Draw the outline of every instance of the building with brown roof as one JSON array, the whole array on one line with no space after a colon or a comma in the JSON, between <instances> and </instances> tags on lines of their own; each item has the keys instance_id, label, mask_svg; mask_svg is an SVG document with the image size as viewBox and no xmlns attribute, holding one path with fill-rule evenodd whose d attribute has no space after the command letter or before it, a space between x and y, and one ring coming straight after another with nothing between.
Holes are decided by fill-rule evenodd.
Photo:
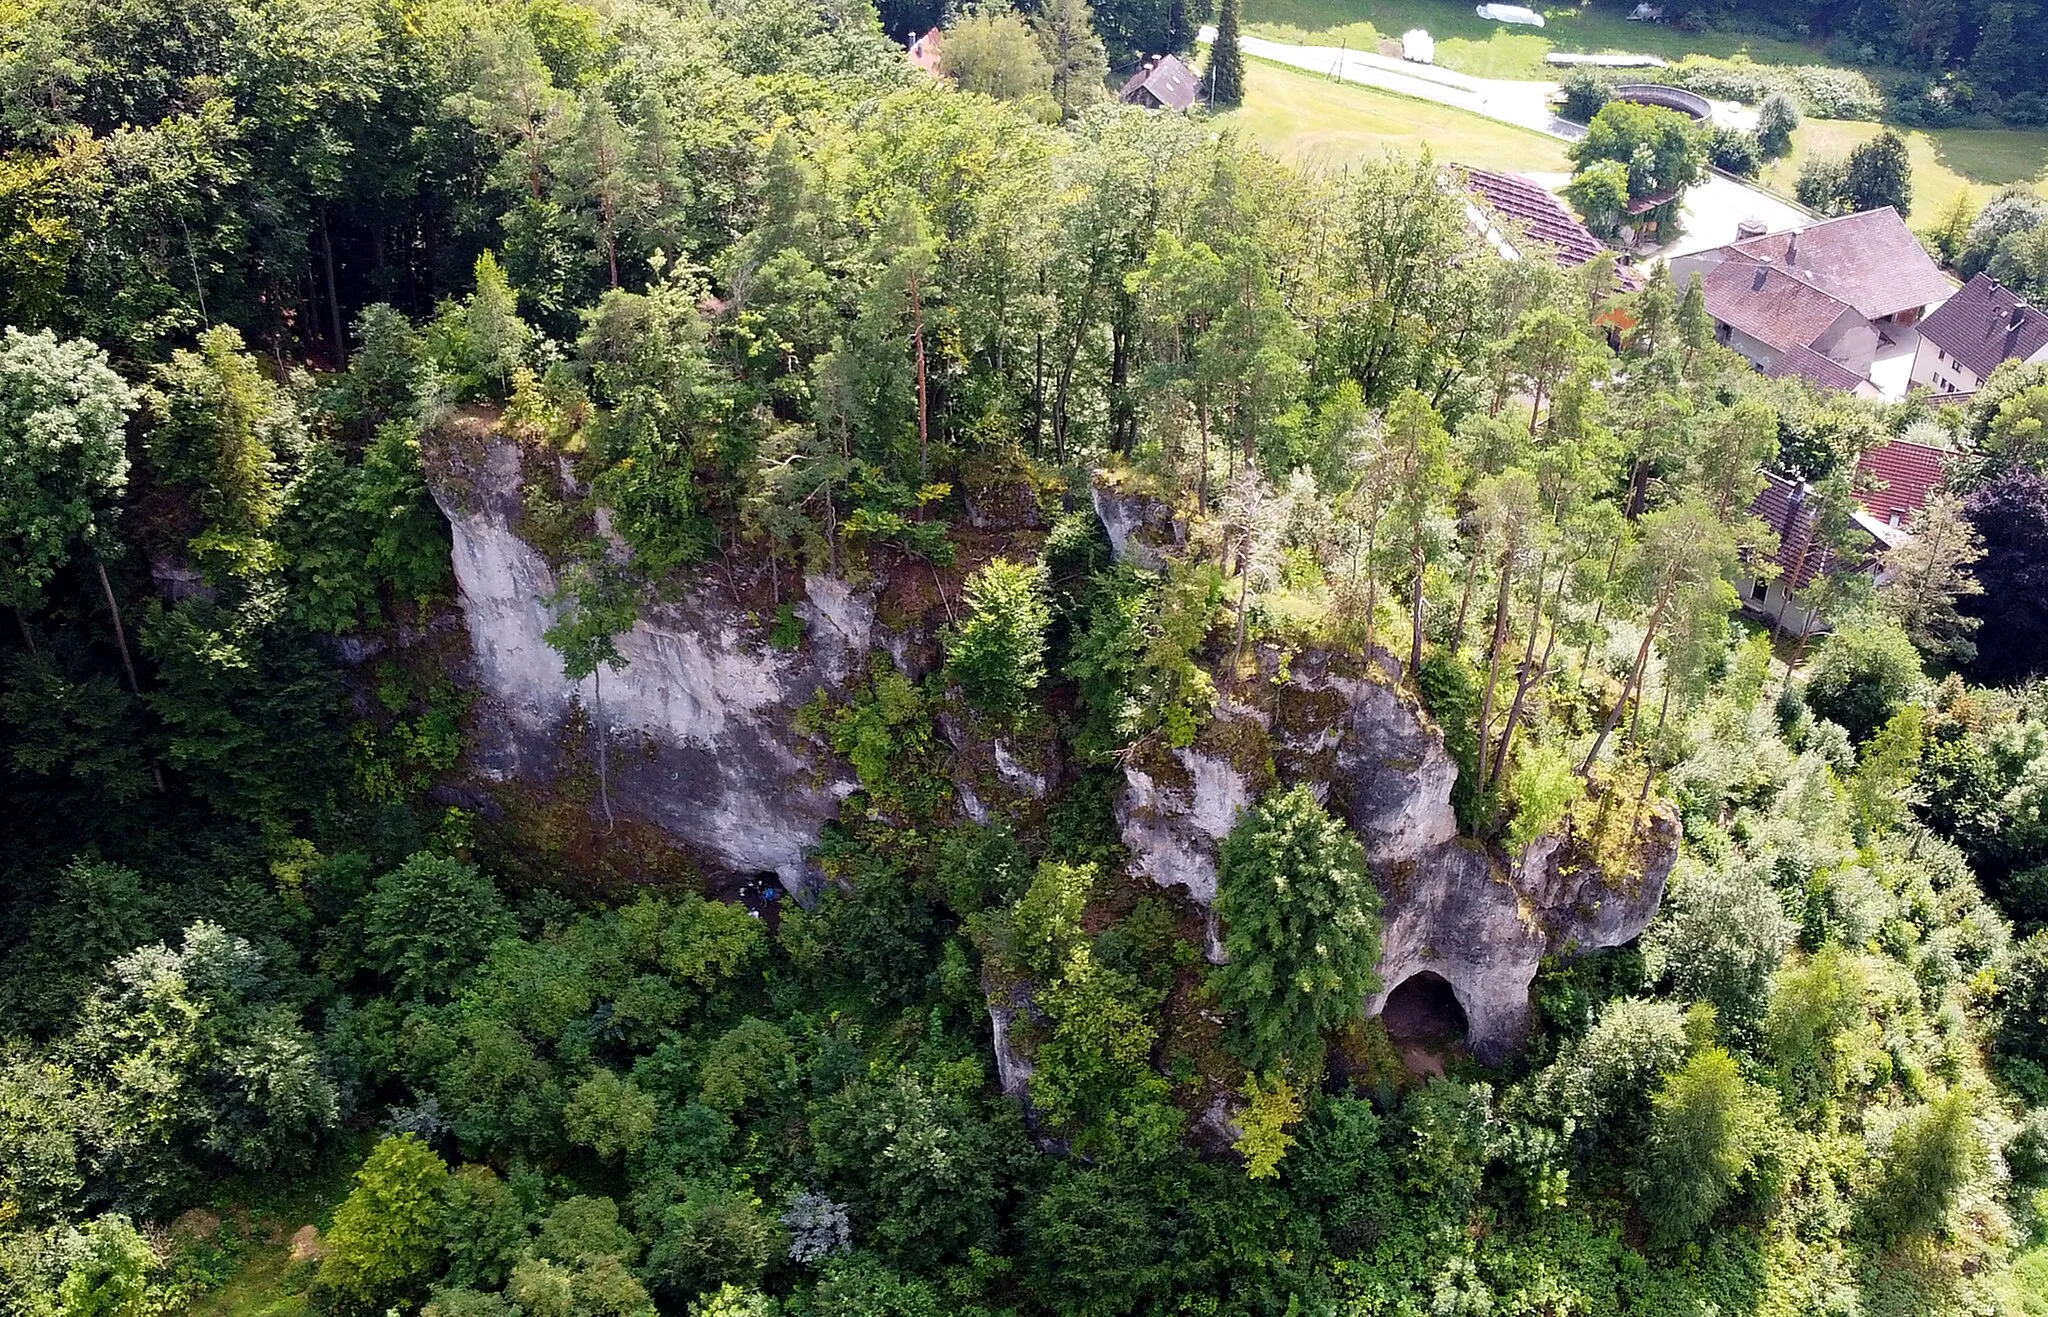
<instances>
[{"instance_id":1,"label":"building with brown roof","mask_svg":"<svg viewBox=\"0 0 2048 1317\"><path fill-rule=\"evenodd\" d=\"M1608 249L1554 195L1532 180L1508 173L1453 164L1448 171L1450 179L1465 189L1468 223L1491 246L1507 259L1522 259L1528 248L1540 249L1564 269L1578 268ZM1641 287L1641 280L1632 270L1617 265L1616 282L1624 291Z\"/></svg>"},{"instance_id":2,"label":"building with brown roof","mask_svg":"<svg viewBox=\"0 0 2048 1317\"><path fill-rule=\"evenodd\" d=\"M1903 440L1896 440L1866 451L1859 459L1855 485L1860 502L1867 513L1890 527L1905 527L1924 506L1930 494L1945 481L1948 454L1941 450Z\"/></svg>"},{"instance_id":3,"label":"building with brown roof","mask_svg":"<svg viewBox=\"0 0 2048 1317\"><path fill-rule=\"evenodd\" d=\"M1758 615L1776 621L1782 607L1784 627L1794 634L1811 634L1824 624L1795 594L1826 572L1863 571L1879 579L1878 554L1911 538L1910 521L1945 478L1946 452L1897 439L1867 451L1859 458L1854 487L1859 508L1853 513L1855 552L1839 557L1831 547L1817 542L1810 488L1805 483L1765 472L1763 488L1750 505L1750 513L1770 529L1778 542L1769 560L1776 571L1747 573L1737 585L1743 608Z\"/></svg>"},{"instance_id":4,"label":"building with brown roof","mask_svg":"<svg viewBox=\"0 0 2048 1317\"><path fill-rule=\"evenodd\" d=\"M1920 322L1920 338L1911 373L1912 383L1948 396L1975 393L1996 367L2004 361L2048 362L2048 313L2032 306L1982 272Z\"/></svg>"},{"instance_id":5,"label":"building with brown roof","mask_svg":"<svg viewBox=\"0 0 2048 1317\"><path fill-rule=\"evenodd\" d=\"M1771 375L1800 375L1822 386L1883 396L1904 394L1923 313L1949 299L1955 288L1889 206L1685 255L1672 262L1672 272L1681 287L1700 275L1719 338ZM1880 360L1897 365L1875 379Z\"/></svg>"},{"instance_id":6,"label":"building with brown roof","mask_svg":"<svg viewBox=\"0 0 2048 1317\"><path fill-rule=\"evenodd\" d=\"M1146 62L1125 84L1117 97L1122 103L1186 113L1199 100L1199 81L1193 71L1174 55L1168 54Z\"/></svg>"}]
</instances>

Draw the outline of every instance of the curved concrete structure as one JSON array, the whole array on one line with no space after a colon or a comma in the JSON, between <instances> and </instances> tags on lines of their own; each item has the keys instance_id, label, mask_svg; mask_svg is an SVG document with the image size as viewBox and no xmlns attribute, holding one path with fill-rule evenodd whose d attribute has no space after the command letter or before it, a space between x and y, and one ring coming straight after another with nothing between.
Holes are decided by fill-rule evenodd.
<instances>
[{"instance_id":1,"label":"curved concrete structure","mask_svg":"<svg viewBox=\"0 0 2048 1317\"><path fill-rule=\"evenodd\" d=\"M1687 115L1698 122L1706 122L1712 117L1712 107L1706 98L1682 89L1653 83L1629 83L1615 86L1612 90L1612 99L1631 103L1649 105L1670 109Z\"/></svg>"}]
</instances>

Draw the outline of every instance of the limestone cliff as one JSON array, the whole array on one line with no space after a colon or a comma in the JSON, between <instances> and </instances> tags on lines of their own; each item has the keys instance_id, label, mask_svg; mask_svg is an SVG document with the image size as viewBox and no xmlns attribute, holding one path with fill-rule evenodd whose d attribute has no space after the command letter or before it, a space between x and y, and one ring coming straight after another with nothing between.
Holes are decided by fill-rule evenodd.
<instances>
[{"instance_id":1,"label":"limestone cliff","mask_svg":"<svg viewBox=\"0 0 2048 1317\"><path fill-rule=\"evenodd\" d=\"M1312 653L1295 656L1284 682L1273 654L1253 705L1226 698L1193 746L1139 757L1127 767L1118 820L1136 872L1163 886L1180 886L1209 912L1208 956L1223 956L1213 914L1217 846L1245 809L1272 785L1308 781L1362 837L1385 902L1379 1011L1392 991L1425 969L1446 980L1466 1013L1474 1053L1495 1062L1517 1047L1529 1024L1529 987L1542 956L1616 945L1637 935L1653 914L1676 851L1676 822L1657 816L1626 880L1601 873L1571 835L1542 839L1522 857L1507 857L1459 835L1449 798L1458 771L1430 719L1398 684L1398 666ZM672 601L650 604L617 645L626 665L600 674L612 798L622 812L653 826L713 870L774 877L800 897L814 888L811 851L858 781L847 766L798 726L797 711L821 692L843 696L879 650L919 676L936 660L936 619L879 621L878 586L810 575L795 608L808 629L798 648L772 647L761 608L729 574L709 571ZM469 765L487 781L544 785L561 773L567 736L599 712L599 677L571 684L547 639L558 581L547 558L524 533L527 484L566 479L479 418L432 443L427 458L435 497L452 525L457 593L472 652L466 682L480 698ZM1025 744L994 735L964 710L942 711L936 729L951 751L953 806L968 819L1004 815L1055 790L1065 770L1052 737ZM1121 556L1157 563L1186 537L1163 503L1097 482L1093 502ZM1029 996L1000 1001L994 1018L1006 1087L1022 1088L1030 1059L1004 1043Z\"/></svg>"},{"instance_id":2,"label":"limestone cliff","mask_svg":"<svg viewBox=\"0 0 2048 1317\"><path fill-rule=\"evenodd\" d=\"M1265 681L1271 701L1259 709L1227 701L1196 744L1129 768L1119 815L1134 869L1207 905L1215 896L1217 845L1264 786L1306 782L1360 836L1383 901L1381 991L1367 1006L1376 1016L1401 984L1428 970L1447 982L1467 1017L1470 1048L1483 1061L1496 1064L1517 1050L1530 1028L1530 986L1543 957L1621 945L1639 934L1654 914L1677 851L1678 824L1668 813L1654 813L1625 875L1604 875L1569 832L1540 839L1516 858L1459 835L1450 797L1458 769L1425 711L1395 683L1399 665L1384 654L1375 665L1312 652L1294 657L1284 682ZM1277 656L1267 655L1267 672L1277 674Z\"/></svg>"},{"instance_id":3,"label":"limestone cliff","mask_svg":"<svg viewBox=\"0 0 2048 1317\"><path fill-rule=\"evenodd\" d=\"M721 583L706 578L675 602L650 605L639 622L616 642L626 666L572 685L544 635L557 618L555 570L519 533L526 476L520 445L493 432L436 445L429 456L435 497L452 525L455 580L472 650L471 684L482 700L470 766L487 780L549 782L560 768L562 738L574 704L595 715L601 678L603 723L611 738L611 793L630 812L662 829L708 865L738 874L773 874L794 893L807 885L807 854L856 782L822 747L796 730L796 710L821 689L838 690L864 661L877 629L872 595L831 579L810 578L800 610L808 626L807 644L797 652L771 647L762 620L734 602Z\"/></svg>"}]
</instances>

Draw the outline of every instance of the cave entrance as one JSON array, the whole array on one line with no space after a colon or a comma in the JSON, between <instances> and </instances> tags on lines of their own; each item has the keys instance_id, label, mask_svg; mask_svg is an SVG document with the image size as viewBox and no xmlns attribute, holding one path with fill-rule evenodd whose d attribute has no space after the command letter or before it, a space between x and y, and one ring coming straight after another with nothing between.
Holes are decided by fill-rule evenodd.
<instances>
[{"instance_id":1,"label":"cave entrance","mask_svg":"<svg viewBox=\"0 0 2048 1317\"><path fill-rule=\"evenodd\" d=\"M1462 1042L1468 1031L1467 1017L1449 982L1435 972L1425 970L1414 974L1397 986L1387 1000L1380 1016L1388 1035L1395 1042L1437 1047Z\"/></svg>"}]
</instances>

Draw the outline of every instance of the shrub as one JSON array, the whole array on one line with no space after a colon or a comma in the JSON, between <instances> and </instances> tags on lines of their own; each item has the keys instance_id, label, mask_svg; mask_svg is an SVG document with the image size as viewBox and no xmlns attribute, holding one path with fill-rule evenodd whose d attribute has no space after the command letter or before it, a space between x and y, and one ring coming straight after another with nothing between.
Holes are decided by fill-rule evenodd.
<instances>
[{"instance_id":1,"label":"shrub","mask_svg":"<svg viewBox=\"0 0 2048 1317\"><path fill-rule=\"evenodd\" d=\"M1590 123L1593 118L1611 99L1611 90L1607 83L1590 69L1578 68L1567 74L1561 83L1564 99L1560 111L1561 117L1579 123Z\"/></svg>"},{"instance_id":2,"label":"shrub","mask_svg":"<svg viewBox=\"0 0 2048 1317\"><path fill-rule=\"evenodd\" d=\"M442 1195L449 1173L441 1158L416 1135L407 1133L382 1139L356 1174L354 1188L335 1213L318 1279L318 1287L339 1299L343 1307L378 1312L422 1288L438 1268L443 1242Z\"/></svg>"},{"instance_id":3,"label":"shrub","mask_svg":"<svg viewBox=\"0 0 2048 1317\"><path fill-rule=\"evenodd\" d=\"M392 978L400 992L417 997L435 997L450 994L465 975L483 959L496 939L514 932L509 911L491 879L473 866L424 850L379 879L364 908L365 948L370 966Z\"/></svg>"},{"instance_id":4,"label":"shrub","mask_svg":"<svg viewBox=\"0 0 2048 1317\"><path fill-rule=\"evenodd\" d=\"M1800 114L1793 96L1781 91L1775 91L1765 97L1759 110L1755 137L1765 160L1773 160L1781 158L1790 153L1793 133L1800 125Z\"/></svg>"},{"instance_id":5,"label":"shrub","mask_svg":"<svg viewBox=\"0 0 2048 1317\"><path fill-rule=\"evenodd\" d=\"M1010 714L1021 710L1044 676L1045 636L1051 620L1044 567L995 558L967 582L965 598L970 615L949 639L948 669L971 703L988 713Z\"/></svg>"},{"instance_id":6,"label":"shrub","mask_svg":"<svg viewBox=\"0 0 2048 1317\"><path fill-rule=\"evenodd\" d=\"M1799 203L1824 215L1840 214L1843 210L1847 168L1844 160L1834 157L1812 155L1802 163L1795 183L1794 194Z\"/></svg>"},{"instance_id":7,"label":"shrub","mask_svg":"<svg viewBox=\"0 0 2048 1317\"><path fill-rule=\"evenodd\" d=\"M1655 1238L1667 1246L1693 1237L1734 1194L1753 1168L1767 1138L1770 1113L1760 1094L1743 1078L1735 1060L1719 1047L1706 1047L1666 1080L1654 1098L1651 1130L1634 1175L1636 1193Z\"/></svg>"},{"instance_id":8,"label":"shrub","mask_svg":"<svg viewBox=\"0 0 2048 1317\"><path fill-rule=\"evenodd\" d=\"M1842 726L1859 746L1893 717L1922 681L1919 656L1909 636L1890 620L1874 620L1837 632L1824 643L1814 663L1805 691L1805 700L1815 715Z\"/></svg>"},{"instance_id":9,"label":"shrub","mask_svg":"<svg viewBox=\"0 0 2048 1317\"><path fill-rule=\"evenodd\" d=\"M1760 171L1765 156L1757 135L1726 127L1715 129L1709 143L1709 161L1717 168L1744 177L1755 177Z\"/></svg>"}]
</instances>

